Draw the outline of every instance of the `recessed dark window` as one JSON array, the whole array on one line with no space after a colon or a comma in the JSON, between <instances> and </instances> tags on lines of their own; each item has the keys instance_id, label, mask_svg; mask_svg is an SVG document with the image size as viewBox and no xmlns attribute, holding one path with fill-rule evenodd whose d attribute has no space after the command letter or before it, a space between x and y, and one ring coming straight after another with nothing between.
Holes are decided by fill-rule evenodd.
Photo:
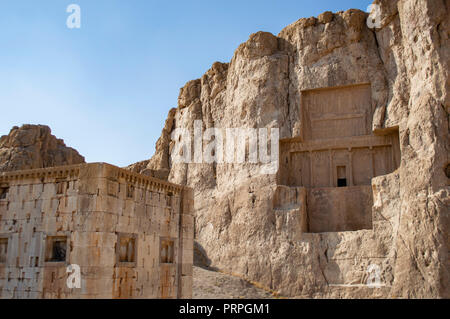
<instances>
[{"instance_id":1,"label":"recessed dark window","mask_svg":"<svg viewBox=\"0 0 450 319\"><path fill-rule=\"evenodd\" d=\"M48 236L47 238L46 257L46 262L65 262L66 260L67 244L67 237L65 236Z\"/></svg>"},{"instance_id":2,"label":"recessed dark window","mask_svg":"<svg viewBox=\"0 0 450 319\"><path fill-rule=\"evenodd\" d=\"M0 238L0 263L6 263L7 259L7 253L8 243L8 239L6 238Z\"/></svg>"},{"instance_id":3,"label":"recessed dark window","mask_svg":"<svg viewBox=\"0 0 450 319\"><path fill-rule=\"evenodd\" d=\"M7 187L1 187L0 190L0 199L6 199L6 197L9 191L9 188Z\"/></svg>"},{"instance_id":4,"label":"recessed dark window","mask_svg":"<svg viewBox=\"0 0 450 319\"><path fill-rule=\"evenodd\" d=\"M135 188L133 185L129 184L127 186L127 198L134 198Z\"/></svg>"}]
</instances>

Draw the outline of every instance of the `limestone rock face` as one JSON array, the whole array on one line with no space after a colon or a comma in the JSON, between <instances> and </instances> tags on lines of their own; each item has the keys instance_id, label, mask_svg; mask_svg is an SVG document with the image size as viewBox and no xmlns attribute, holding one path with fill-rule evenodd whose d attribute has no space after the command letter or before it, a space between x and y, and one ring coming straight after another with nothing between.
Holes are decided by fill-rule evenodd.
<instances>
[{"instance_id":1,"label":"limestone rock face","mask_svg":"<svg viewBox=\"0 0 450 319\"><path fill-rule=\"evenodd\" d=\"M29 169L42 168L85 163L85 159L74 149L66 146L63 140L59 139L52 135L49 127L42 125L24 125L20 127L13 127L8 135L0 137L0 171L11 171Z\"/></svg>"},{"instance_id":2,"label":"limestone rock face","mask_svg":"<svg viewBox=\"0 0 450 319\"><path fill-rule=\"evenodd\" d=\"M301 19L282 30L278 36L263 32L255 33L237 49L230 63L215 63L201 79L190 81L181 89L178 108L171 110L154 155L150 161L135 169L165 170L171 182L189 185L195 192L195 224L197 244L202 247L209 265L230 273L238 274L284 296L297 297L450 297L449 258L449 208L450 202L449 171L449 123L450 101L449 93L450 27L450 2L442 0L385 0L374 2L380 9L380 24L374 29L369 29L366 22L368 14L358 10L334 13L326 12L316 18ZM372 229L343 232L309 233L302 228L303 205L280 201L280 192L285 192L277 179L277 174L262 174L259 163L172 163L171 158L175 143L169 135L177 128L193 131L197 120L201 121L202 128L279 128L280 140L305 140L304 104L301 92L315 89L343 87L370 83L371 107L369 118L372 134L382 136L398 130L401 158L399 167L391 174L372 178L373 205L372 210ZM382 286L378 288L367 287L370 265L378 267ZM291 187L286 193L301 195L301 191Z\"/></svg>"}]
</instances>

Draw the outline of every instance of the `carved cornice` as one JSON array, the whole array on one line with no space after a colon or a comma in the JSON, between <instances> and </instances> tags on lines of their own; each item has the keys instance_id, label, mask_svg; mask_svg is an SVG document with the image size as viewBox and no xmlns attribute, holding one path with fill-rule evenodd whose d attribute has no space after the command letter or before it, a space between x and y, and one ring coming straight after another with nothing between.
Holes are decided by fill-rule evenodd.
<instances>
[{"instance_id":1,"label":"carved cornice","mask_svg":"<svg viewBox=\"0 0 450 319\"><path fill-rule=\"evenodd\" d=\"M132 172L107 163L91 163L87 164L82 164L45 168L4 172L0 173L0 183L6 183L23 180L49 178L62 179L64 178L79 179L80 171L89 167L96 166L106 166L111 170L115 171L118 177L125 180L128 183L146 188L153 188L161 190L171 191L175 193L180 193L184 188L183 186L175 184L152 177ZM101 176L104 178L108 178L108 176Z\"/></svg>"}]
</instances>

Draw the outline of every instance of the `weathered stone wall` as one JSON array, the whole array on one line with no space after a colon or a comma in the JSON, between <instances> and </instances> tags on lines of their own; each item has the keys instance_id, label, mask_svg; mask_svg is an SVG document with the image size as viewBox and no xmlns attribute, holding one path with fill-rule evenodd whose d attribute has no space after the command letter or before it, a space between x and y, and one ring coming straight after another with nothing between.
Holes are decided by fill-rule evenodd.
<instances>
[{"instance_id":1,"label":"weathered stone wall","mask_svg":"<svg viewBox=\"0 0 450 319\"><path fill-rule=\"evenodd\" d=\"M307 198L308 224L308 231L317 233L324 232L351 231L366 229L372 229L372 188L369 186L333 188L317 188L309 189Z\"/></svg>"},{"instance_id":2,"label":"weathered stone wall","mask_svg":"<svg viewBox=\"0 0 450 319\"><path fill-rule=\"evenodd\" d=\"M0 265L0 298L189 298L192 294L193 234L192 193L189 189L117 168L107 164L84 164L80 165L5 173L0 173L0 185L5 192L0 201L0 239L7 243L6 257ZM81 269L81 289L69 288L66 283L69 274L65 268L71 264L79 265ZM54 238L65 238L66 255L59 259L54 256ZM166 251L173 250L173 255L162 257L163 241L172 246Z\"/></svg>"}]
</instances>

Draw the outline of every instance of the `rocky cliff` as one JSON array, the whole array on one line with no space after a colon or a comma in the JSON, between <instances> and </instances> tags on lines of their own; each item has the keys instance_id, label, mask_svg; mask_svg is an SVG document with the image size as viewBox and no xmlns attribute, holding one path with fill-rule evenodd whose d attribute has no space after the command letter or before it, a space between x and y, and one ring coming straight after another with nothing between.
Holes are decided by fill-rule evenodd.
<instances>
[{"instance_id":1,"label":"rocky cliff","mask_svg":"<svg viewBox=\"0 0 450 319\"><path fill-rule=\"evenodd\" d=\"M49 167L84 163L85 159L75 150L66 146L63 140L59 139L52 135L49 127L44 125L24 125L20 127L13 127L8 135L5 135L0 138L0 171L9 171Z\"/></svg>"},{"instance_id":2,"label":"rocky cliff","mask_svg":"<svg viewBox=\"0 0 450 319\"><path fill-rule=\"evenodd\" d=\"M230 63L216 63L199 79L188 82L180 91L178 107L170 112L152 159L134 166L137 171L151 170L165 172L171 182L189 185L195 190L196 240L208 264L226 272L238 274L282 295L297 297L449 297L449 239L448 235L450 195L449 178L449 68L450 2L445 0L385 0L374 2L380 9L378 25L370 30L367 24L367 14L358 10L334 13L326 12L317 17L301 19L285 28L276 36L266 32L255 33L237 49ZM275 208L274 201L281 186L276 174L262 174L258 163L173 163L171 157L175 142L169 137L176 128L194 130L195 120L201 120L203 128L279 128L281 141L291 139L302 141L304 130L302 92L313 89L348 86L362 83L371 85L371 126L373 135L382 136L398 130L401 156L400 167L390 174L373 178L372 229L343 232L310 233L300 230L299 208ZM367 287L367 268L374 263L379 267L382 286L376 289Z\"/></svg>"}]
</instances>

